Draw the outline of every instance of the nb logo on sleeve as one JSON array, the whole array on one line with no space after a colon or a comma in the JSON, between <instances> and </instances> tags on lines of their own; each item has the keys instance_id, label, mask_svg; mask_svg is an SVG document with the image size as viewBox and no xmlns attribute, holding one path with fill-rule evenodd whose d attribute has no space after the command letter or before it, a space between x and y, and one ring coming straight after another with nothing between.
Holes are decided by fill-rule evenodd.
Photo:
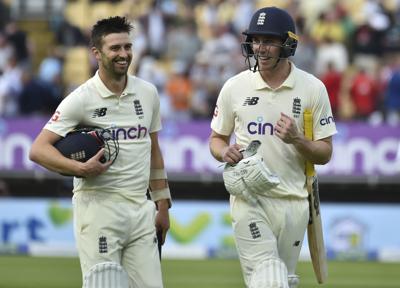
<instances>
[{"instance_id":1,"label":"nb logo on sleeve","mask_svg":"<svg viewBox=\"0 0 400 288\"><path fill-rule=\"evenodd\" d=\"M256 105L258 103L259 99L259 97L247 97L244 102L243 105L243 106L252 105Z\"/></svg>"}]
</instances>

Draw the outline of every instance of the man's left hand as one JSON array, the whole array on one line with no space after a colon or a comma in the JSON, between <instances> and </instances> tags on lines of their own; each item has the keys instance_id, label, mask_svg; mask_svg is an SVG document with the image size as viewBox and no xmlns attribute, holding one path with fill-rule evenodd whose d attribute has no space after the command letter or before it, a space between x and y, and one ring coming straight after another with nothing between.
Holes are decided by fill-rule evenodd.
<instances>
[{"instance_id":1,"label":"man's left hand","mask_svg":"<svg viewBox=\"0 0 400 288\"><path fill-rule=\"evenodd\" d=\"M161 236L162 239L161 244L164 244L166 236L166 234L170 227L169 214L168 210L169 208L169 200L165 199L157 201L157 203L158 211L156 216L155 223L157 233L161 233L162 237Z\"/></svg>"}]
</instances>

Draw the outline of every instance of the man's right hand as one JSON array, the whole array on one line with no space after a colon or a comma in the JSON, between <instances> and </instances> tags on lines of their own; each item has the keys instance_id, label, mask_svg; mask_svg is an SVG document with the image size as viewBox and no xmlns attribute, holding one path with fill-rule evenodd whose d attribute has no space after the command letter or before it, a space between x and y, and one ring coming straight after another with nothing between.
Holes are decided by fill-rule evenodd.
<instances>
[{"instance_id":1,"label":"man's right hand","mask_svg":"<svg viewBox=\"0 0 400 288\"><path fill-rule=\"evenodd\" d=\"M239 151L241 150L241 146L237 144L233 144L229 146L224 147L221 154L222 158L223 161L228 163L230 164L234 164L238 163L242 158L243 160L243 154Z\"/></svg>"}]
</instances>

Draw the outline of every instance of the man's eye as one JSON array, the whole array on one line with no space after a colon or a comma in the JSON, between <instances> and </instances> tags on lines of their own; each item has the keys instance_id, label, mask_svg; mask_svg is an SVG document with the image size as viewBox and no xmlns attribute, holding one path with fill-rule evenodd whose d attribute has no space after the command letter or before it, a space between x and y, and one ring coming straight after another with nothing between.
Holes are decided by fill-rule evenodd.
<instances>
[{"instance_id":1,"label":"man's eye","mask_svg":"<svg viewBox=\"0 0 400 288\"><path fill-rule=\"evenodd\" d=\"M253 44L256 45L270 45L274 43L271 41L253 41Z\"/></svg>"}]
</instances>

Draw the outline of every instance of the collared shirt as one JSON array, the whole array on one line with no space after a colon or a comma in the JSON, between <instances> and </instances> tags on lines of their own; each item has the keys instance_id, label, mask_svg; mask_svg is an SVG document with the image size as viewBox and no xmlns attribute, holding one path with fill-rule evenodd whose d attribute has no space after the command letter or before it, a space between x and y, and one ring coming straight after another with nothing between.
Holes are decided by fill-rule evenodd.
<instances>
[{"instance_id":1,"label":"collared shirt","mask_svg":"<svg viewBox=\"0 0 400 288\"><path fill-rule=\"evenodd\" d=\"M113 165L104 173L96 177L88 178L74 178L74 192L84 190L121 193L124 197L137 201L144 198L149 182L151 144L150 133L161 130L161 123L159 109L159 97L155 86L134 76L128 75L127 85L120 96L113 93L104 85L97 72L96 75L80 86L70 94L62 101L57 109L54 117L43 127L63 137L77 126L93 126L110 129L119 142L119 154Z\"/></svg>"},{"instance_id":2,"label":"collared shirt","mask_svg":"<svg viewBox=\"0 0 400 288\"><path fill-rule=\"evenodd\" d=\"M281 116L281 112L295 119L299 132L304 133L304 125L303 114L305 109L311 109L313 116L313 130L314 140L319 140L337 133L326 89L322 82L312 75L297 68L291 62L291 70L287 78L280 87L273 89L263 80L259 72L254 72L246 70L231 78L226 82L220 92L211 126L216 133L227 136L233 133L236 138L236 143L245 147L253 140L259 140L262 144L259 150L267 166L271 171L279 176L281 183L268 194L274 197L292 196L306 199L307 193L305 182L305 160L293 145L285 143L274 134L274 127Z\"/></svg>"}]
</instances>

